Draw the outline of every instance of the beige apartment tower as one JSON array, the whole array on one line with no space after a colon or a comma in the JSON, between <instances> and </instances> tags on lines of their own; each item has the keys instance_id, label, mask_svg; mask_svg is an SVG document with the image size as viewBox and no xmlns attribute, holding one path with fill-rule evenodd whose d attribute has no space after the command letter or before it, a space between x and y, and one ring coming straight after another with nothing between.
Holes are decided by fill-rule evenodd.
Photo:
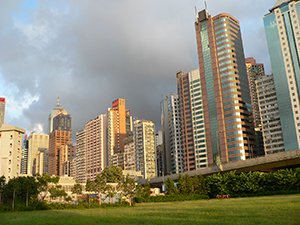
<instances>
[{"instance_id":1,"label":"beige apartment tower","mask_svg":"<svg viewBox=\"0 0 300 225\"><path fill-rule=\"evenodd\" d=\"M25 132L25 130L18 127L9 125L7 124L3 124L0 128L0 176L5 176L8 181L11 179L20 175L21 163L21 156L22 140L22 136Z\"/></svg>"}]
</instances>

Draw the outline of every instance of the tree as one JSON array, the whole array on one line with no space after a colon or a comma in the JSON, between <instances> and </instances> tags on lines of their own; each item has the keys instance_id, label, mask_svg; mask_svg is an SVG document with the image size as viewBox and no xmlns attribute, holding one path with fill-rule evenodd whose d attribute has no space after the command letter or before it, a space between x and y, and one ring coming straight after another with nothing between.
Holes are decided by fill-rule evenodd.
<instances>
[{"instance_id":1,"label":"tree","mask_svg":"<svg viewBox=\"0 0 300 225\"><path fill-rule=\"evenodd\" d=\"M56 186L52 186L49 191L51 195L50 197L53 198L59 197L61 200L61 197L66 197L67 195L67 194L65 190L61 189L61 185L54 185Z\"/></svg>"},{"instance_id":2,"label":"tree","mask_svg":"<svg viewBox=\"0 0 300 225\"><path fill-rule=\"evenodd\" d=\"M176 188L174 180L169 177L167 180L166 182L165 180L167 194L169 195L173 195L178 194L178 189Z\"/></svg>"},{"instance_id":3,"label":"tree","mask_svg":"<svg viewBox=\"0 0 300 225\"><path fill-rule=\"evenodd\" d=\"M202 175L202 174L197 175L199 176L195 175L194 176L192 180L193 186L193 192L194 194L198 194L207 195L207 191L204 179Z\"/></svg>"},{"instance_id":4,"label":"tree","mask_svg":"<svg viewBox=\"0 0 300 225\"><path fill-rule=\"evenodd\" d=\"M105 179L107 183L117 183L123 179L123 172L121 167L112 166L108 166L101 172L101 176Z\"/></svg>"},{"instance_id":5,"label":"tree","mask_svg":"<svg viewBox=\"0 0 300 225\"><path fill-rule=\"evenodd\" d=\"M95 189L95 183L89 179L87 179L86 184L86 191L91 192L93 192ZM88 195L88 200L90 206L90 195ZM101 202L101 199L100 200Z\"/></svg>"},{"instance_id":6,"label":"tree","mask_svg":"<svg viewBox=\"0 0 300 225\"><path fill-rule=\"evenodd\" d=\"M150 189L150 184L146 181L147 182L143 185L141 185L141 184L137 186L137 196L139 196L144 198L148 198L150 195L151 194Z\"/></svg>"},{"instance_id":7,"label":"tree","mask_svg":"<svg viewBox=\"0 0 300 225\"><path fill-rule=\"evenodd\" d=\"M28 204L29 198L33 195L37 195L38 193L38 189L37 191L38 184L35 179L35 178L31 176L27 176L29 177L26 177L23 183L23 187L26 191L26 206L28 206Z\"/></svg>"},{"instance_id":8,"label":"tree","mask_svg":"<svg viewBox=\"0 0 300 225\"><path fill-rule=\"evenodd\" d=\"M121 194L122 192L120 199L121 199L122 199L122 193L123 195L124 193L124 195L128 200L129 198L129 203L131 207L131 199L134 197L135 193L136 187L134 179L129 177L129 175L128 174L125 178L123 183L120 183L121 189ZM121 202L122 204L122 200L121 200Z\"/></svg>"},{"instance_id":9,"label":"tree","mask_svg":"<svg viewBox=\"0 0 300 225\"><path fill-rule=\"evenodd\" d=\"M57 185L59 181L59 176L53 177L55 176L51 177L51 176L47 174L43 174L42 176L38 174L35 175L35 176L38 182L37 186L38 192L40 196L41 200L44 200L53 185Z\"/></svg>"},{"instance_id":10,"label":"tree","mask_svg":"<svg viewBox=\"0 0 300 225\"><path fill-rule=\"evenodd\" d=\"M12 178L5 187L3 193L4 196L9 199L12 199L12 208L14 211L15 202L18 192L21 188L20 181L19 183L19 178Z\"/></svg>"},{"instance_id":11,"label":"tree","mask_svg":"<svg viewBox=\"0 0 300 225\"><path fill-rule=\"evenodd\" d=\"M109 198L109 203L111 203L111 200L115 195L117 193L111 185L107 185L106 188L106 192Z\"/></svg>"},{"instance_id":12,"label":"tree","mask_svg":"<svg viewBox=\"0 0 300 225\"><path fill-rule=\"evenodd\" d=\"M76 183L74 185L72 190L72 194L81 195L82 195L82 193L83 189L81 184L79 183L78 182L76 178Z\"/></svg>"},{"instance_id":13,"label":"tree","mask_svg":"<svg viewBox=\"0 0 300 225\"><path fill-rule=\"evenodd\" d=\"M105 192L105 191L107 187L104 176L102 176L99 174L98 174L95 179L94 181L93 190L94 191L98 193L99 197L99 203L101 206L101 193Z\"/></svg>"}]
</instances>

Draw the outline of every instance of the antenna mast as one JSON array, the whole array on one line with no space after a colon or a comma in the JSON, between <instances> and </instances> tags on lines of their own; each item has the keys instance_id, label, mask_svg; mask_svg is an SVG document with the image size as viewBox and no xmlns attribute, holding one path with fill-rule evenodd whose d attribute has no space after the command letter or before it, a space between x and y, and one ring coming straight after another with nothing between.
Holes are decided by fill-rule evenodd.
<instances>
[{"instance_id":1,"label":"antenna mast","mask_svg":"<svg viewBox=\"0 0 300 225\"><path fill-rule=\"evenodd\" d=\"M199 22L197 13L197 9L195 5L195 10L196 22L198 23Z\"/></svg>"},{"instance_id":2,"label":"antenna mast","mask_svg":"<svg viewBox=\"0 0 300 225\"><path fill-rule=\"evenodd\" d=\"M205 9L207 12L207 3L208 2L204 1L205 5Z\"/></svg>"}]
</instances>

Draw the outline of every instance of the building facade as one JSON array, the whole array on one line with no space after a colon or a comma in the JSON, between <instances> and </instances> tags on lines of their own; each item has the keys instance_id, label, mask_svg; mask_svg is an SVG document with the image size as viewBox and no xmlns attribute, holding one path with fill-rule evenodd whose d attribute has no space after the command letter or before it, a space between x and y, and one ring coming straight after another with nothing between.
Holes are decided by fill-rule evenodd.
<instances>
[{"instance_id":1,"label":"building facade","mask_svg":"<svg viewBox=\"0 0 300 225\"><path fill-rule=\"evenodd\" d=\"M273 75L263 76L256 80L258 101L260 110L260 114L262 126L262 131L265 151L265 155L277 153L285 151L284 146L283 135L281 127L281 124L277 98Z\"/></svg>"},{"instance_id":2,"label":"building facade","mask_svg":"<svg viewBox=\"0 0 300 225\"><path fill-rule=\"evenodd\" d=\"M25 130L18 127L9 125L4 123L0 129L0 176L5 176L8 182L11 179L20 175L21 163L21 158L22 140L22 136L25 132Z\"/></svg>"},{"instance_id":3,"label":"building facade","mask_svg":"<svg viewBox=\"0 0 300 225\"><path fill-rule=\"evenodd\" d=\"M202 96L201 81L200 76L199 69L186 73L182 71L178 71L176 74L178 95L178 105L180 117L181 131L180 129L181 137L181 145L183 157L183 170L188 171L202 168L207 167L209 162L208 157L206 138L205 122L204 117L204 108Z\"/></svg>"},{"instance_id":4,"label":"building facade","mask_svg":"<svg viewBox=\"0 0 300 225\"><path fill-rule=\"evenodd\" d=\"M31 133L28 137L28 160L27 173L28 175L32 175L38 173L37 168L37 163L39 151L39 149L48 149L49 147L49 135L43 134L37 134Z\"/></svg>"},{"instance_id":5,"label":"building facade","mask_svg":"<svg viewBox=\"0 0 300 225\"><path fill-rule=\"evenodd\" d=\"M109 108L107 114L107 158L108 166L113 165L113 155L116 154L120 153L124 153L124 144L123 142L127 135L130 135L132 131L132 119L130 115L130 110L126 109L125 99L120 98L115 100L112 103L112 108ZM118 158L116 155L114 158Z\"/></svg>"},{"instance_id":6,"label":"building facade","mask_svg":"<svg viewBox=\"0 0 300 225\"><path fill-rule=\"evenodd\" d=\"M297 0L278 0L272 9L264 17L264 24L268 46L271 63L277 95L278 106L285 150L286 151L296 150L300 148L300 107L299 102L300 88L300 53L299 49L300 45L299 19L300 15L300 2Z\"/></svg>"},{"instance_id":7,"label":"building facade","mask_svg":"<svg viewBox=\"0 0 300 225\"><path fill-rule=\"evenodd\" d=\"M85 183L86 181L86 133L85 129L82 130L76 133L76 167L75 171L76 177L79 183Z\"/></svg>"},{"instance_id":8,"label":"building facade","mask_svg":"<svg viewBox=\"0 0 300 225\"><path fill-rule=\"evenodd\" d=\"M133 135L129 135L124 141L124 170L129 171L136 171L135 160L135 148L134 137Z\"/></svg>"},{"instance_id":9,"label":"building facade","mask_svg":"<svg viewBox=\"0 0 300 225\"><path fill-rule=\"evenodd\" d=\"M134 131L135 153L135 161L136 171L140 171L144 179L152 178L156 176L156 157L155 152L156 154L155 143L155 126L153 122L152 121L140 120L135 120L134 123Z\"/></svg>"},{"instance_id":10,"label":"building facade","mask_svg":"<svg viewBox=\"0 0 300 225\"><path fill-rule=\"evenodd\" d=\"M159 157L158 159L162 158L164 161L158 164L162 164L163 168L164 175L178 173L183 173L183 151L181 145L180 119L179 104L178 94L168 94L165 99L161 101L161 120L163 143L163 149L164 149L162 157ZM158 154L162 152L158 150Z\"/></svg>"},{"instance_id":11,"label":"building facade","mask_svg":"<svg viewBox=\"0 0 300 225\"><path fill-rule=\"evenodd\" d=\"M264 70L264 65L261 63L256 63L256 60L252 57L250 57L245 59L247 71L247 76L248 76L250 92L252 107L253 119L254 127L258 127L261 123L260 117L260 113L258 103L257 90L255 81L261 77L265 75Z\"/></svg>"},{"instance_id":12,"label":"building facade","mask_svg":"<svg viewBox=\"0 0 300 225\"><path fill-rule=\"evenodd\" d=\"M95 177L102 172L102 171L107 165L106 158L107 160L106 153L106 135L107 119L107 115L99 115L99 116L87 123L85 127L85 134L86 138L85 142L86 152L86 179L94 180Z\"/></svg>"}]
</instances>

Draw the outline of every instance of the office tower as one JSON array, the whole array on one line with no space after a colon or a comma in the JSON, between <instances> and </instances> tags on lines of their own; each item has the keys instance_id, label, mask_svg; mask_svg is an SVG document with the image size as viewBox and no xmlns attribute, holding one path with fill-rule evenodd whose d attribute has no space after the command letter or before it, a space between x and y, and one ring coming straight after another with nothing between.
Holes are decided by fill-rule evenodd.
<instances>
[{"instance_id":1,"label":"office tower","mask_svg":"<svg viewBox=\"0 0 300 225\"><path fill-rule=\"evenodd\" d=\"M132 131L132 120L130 115L130 111L126 108L125 103L125 99L121 99L119 98L112 102L112 108L109 108L107 114L107 158L108 166L113 165L113 155L119 153L124 153L124 145L123 141L126 137L126 135L131 133Z\"/></svg>"},{"instance_id":2,"label":"office tower","mask_svg":"<svg viewBox=\"0 0 300 225\"><path fill-rule=\"evenodd\" d=\"M99 116L87 123L86 122L85 128L86 142L85 140L86 152L86 179L94 180L95 177L102 172L102 171L106 166L106 135L107 119L107 115L99 115Z\"/></svg>"},{"instance_id":3,"label":"office tower","mask_svg":"<svg viewBox=\"0 0 300 225\"><path fill-rule=\"evenodd\" d=\"M136 171L140 171L144 179L146 179L151 178L156 176L156 160L155 151L156 153L155 146L155 126L153 122L152 121L140 120L135 120L134 123L134 130L135 152L135 159Z\"/></svg>"},{"instance_id":4,"label":"office tower","mask_svg":"<svg viewBox=\"0 0 300 225\"><path fill-rule=\"evenodd\" d=\"M127 171L136 171L135 162L135 151L134 136L132 135L128 135L124 140L124 170Z\"/></svg>"},{"instance_id":5,"label":"office tower","mask_svg":"<svg viewBox=\"0 0 300 225\"><path fill-rule=\"evenodd\" d=\"M52 126L53 130L49 135L49 140L48 163L48 171L49 175L52 175L59 176L63 175L63 171L64 163L67 161L61 161L61 160L64 154L65 156L65 150L61 147L65 145L72 146L73 146L72 139L71 116L65 109L61 108L61 109L57 111L56 115L52 120Z\"/></svg>"},{"instance_id":6,"label":"office tower","mask_svg":"<svg viewBox=\"0 0 300 225\"><path fill-rule=\"evenodd\" d=\"M258 127L261 124L259 108L258 103L258 99L257 94L256 85L255 81L260 78L260 77L265 75L264 72L264 67L262 63L256 63L256 60L252 57L250 57L245 59L246 64L247 72L249 83L250 94L251 98L252 106L253 119L254 127Z\"/></svg>"},{"instance_id":7,"label":"office tower","mask_svg":"<svg viewBox=\"0 0 300 225\"><path fill-rule=\"evenodd\" d=\"M164 152L163 157L163 163L164 168L163 169L164 175L178 173L183 173L183 152L181 146L180 120L179 104L178 95L176 94L168 94L165 99L161 100L161 120L163 143Z\"/></svg>"},{"instance_id":8,"label":"office tower","mask_svg":"<svg viewBox=\"0 0 300 225\"><path fill-rule=\"evenodd\" d=\"M86 133L85 129L82 130L76 133L76 177L79 183L85 183L86 181Z\"/></svg>"},{"instance_id":9,"label":"office tower","mask_svg":"<svg viewBox=\"0 0 300 225\"><path fill-rule=\"evenodd\" d=\"M183 158L183 171L188 171L202 168L207 167L209 162L208 158L209 156L207 150L204 115L204 109L202 97L201 81L199 71L198 69L186 74L182 71L178 71L176 74L177 81L178 97L178 107L180 118L180 124L181 142Z\"/></svg>"},{"instance_id":10,"label":"office tower","mask_svg":"<svg viewBox=\"0 0 300 225\"><path fill-rule=\"evenodd\" d=\"M60 173L62 164L60 161L61 150L61 146L63 146L69 143L70 135L70 131L60 130L54 130L50 133L49 137L49 141L48 160L48 174L52 176L53 175L58 176L62 175Z\"/></svg>"},{"instance_id":11,"label":"office tower","mask_svg":"<svg viewBox=\"0 0 300 225\"><path fill-rule=\"evenodd\" d=\"M61 130L70 131L70 136L69 141L72 142L72 136L71 119L71 115L63 108L59 110L56 115L53 119L53 130Z\"/></svg>"},{"instance_id":12,"label":"office tower","mask_svg":"<svg viewBox=\"0 0 300 225\"><path fill-rule=\"evenodd\" d=\"M23 142L23 145L21 157L21 169L20 173L23 174L28 174L28 137L26 134Z\"/></svg>"},{"instance_id":13,"label":"office tower","mask_svg":"<svg viewBox=\"0 0 300 225\"><path fill-rule=\"evenodd\" d=\"M256 80L258 101L260 110L260 114L262 125L262 130L265 152L266 155L276 153L283 152L285 151L282 131L279 112L277 99L276 92L273 75L263 76Z\"/></svg>"},{"instance_id":14,"label":"office tower","mask_svg":"<svg viewBox=\"0 0 300 225\"><path fill-rule=\"evenodd\" d=\"M254 146L253 150L255 156L257 154L256 145L256 140L252 120L251 100L241 36L239 22L230 15L225 13L214 16L209 15L206 10L199 12L195 22L198 52L200 73L201 86L204 114L206 143L208 160L208 165L244 160L250 157L250 146Z\"/></svg>"},{"instance_id":15,"label":"office tower","mask_svg":"<svg viewBox=\"0 0 300 225\"><path fill-rule=\"evenodd\" d=\"M49 147L49 135L43 134L37 134L31 133L28 137L28 166L27 173L28 175L32 175L37 173L37 158L39 149L48 149Z\"/></svg>"},{"instance_id":16,"label":"office tower","mask_svg":"<svg viewBox=\"0 0 300 225\"><path fill-rule=\"evenodd\" d=\"M0 97L0 127L1 127L3 123L4 125L5 110L5 98Z\"/></svg>"},{"instance_id":17,"label":"office tower","mask_svg":"<svg viewBox=\"0 0 300 225\"><path fill-rule=\"evenodd\" d=\"M292 0L278 0L269 13L264 16L264 24L268 46L271 63L277 95L278 106L283 136L285 151L295 150L300 148L300 113L299 97L300 91L300 61L299 63L300 53L299 49L300 43L300 26L299 22L300 12L300 2Z\"/></svg>"},{"instance_id":18,"label":"office tower","mask_svg":"<svg viewBox=\"0 0 300 225\"><path fill-rule=\"evenodd\" d=\"M62 106L60 104L60 100L58 96L57 104L51 111L51 112L48 117L48 134L50 134L53 130L53 119L56 115L58 111L62 109Z\"/></svg>"},{"instance_id":19,"label":"office tower","mask_svg":"<svg viewBox=\"0 0 300 225\"><path fill-rule=\"evenodd\" d=\"M17 177L20 175L21 163L21 156L22 140L22 136L25 132L25 130L18 127L9 125L7 124L3 124L0 128L0 176L4 175L8 181L12 178Z\"/></svg>"}]
</instances>

